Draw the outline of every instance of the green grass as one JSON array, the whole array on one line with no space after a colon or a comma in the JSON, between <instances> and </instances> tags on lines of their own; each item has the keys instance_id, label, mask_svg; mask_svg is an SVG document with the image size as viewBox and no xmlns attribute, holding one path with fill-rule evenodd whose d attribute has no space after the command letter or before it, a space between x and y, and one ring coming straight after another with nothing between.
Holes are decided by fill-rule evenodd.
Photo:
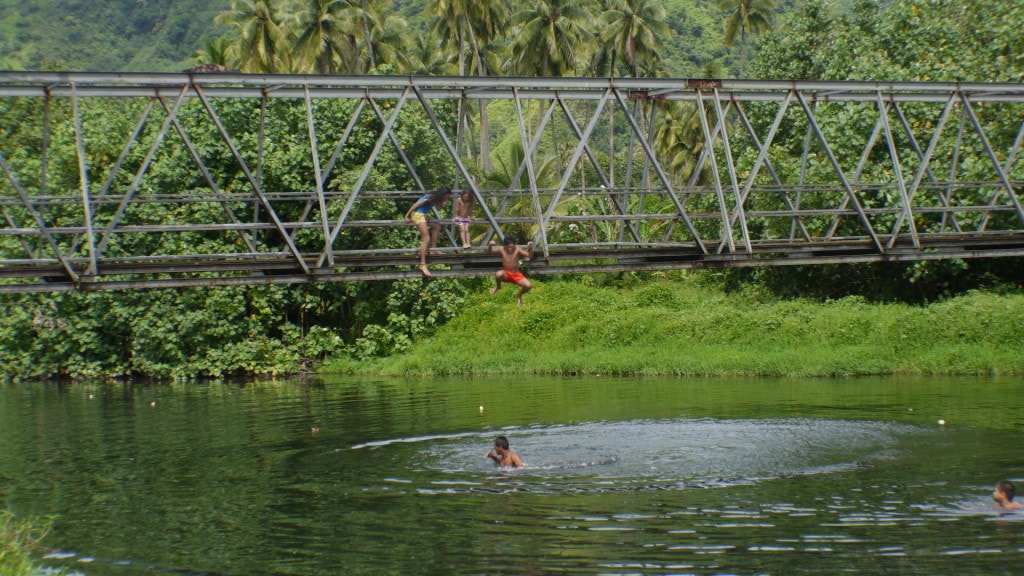
<instances>
[{"instance_id":1,"label":"green grass","mask_svg":"<svg viewBox=\"0 0 1024 576\"><path fill-rule=\"evenodd\" d=\"M464 312L428 340L416 343L406 354L363 362L337 357L326 362L321 372L394 375L527 374L587 374L729 376L735 375L821 377L894 374L1024 374L1024 296L975 293L923 307L900 304L873 304L856 297L822 303L808 300L778 300L756 292L729 294L685 281L658 281L631 288L594 287L579 283L535 281L535 288L525 297L526 307L516 308L513 289L507 288L494 297L484 293L473 296Z\"/></svg>"},{"instance_id":2,"label":"green grass","mask_svg":"<svg viewBox=\"0 0 1024 576\"><path fill-rule=\"evenodd\" d=\"M0 576L24 576L37 574L39 569L33 561L31 553L39 549L39 542L48 530L48 526L42 527L30 521L18 520L10 511L0 511Z\"/></svg>"}]
</instances>

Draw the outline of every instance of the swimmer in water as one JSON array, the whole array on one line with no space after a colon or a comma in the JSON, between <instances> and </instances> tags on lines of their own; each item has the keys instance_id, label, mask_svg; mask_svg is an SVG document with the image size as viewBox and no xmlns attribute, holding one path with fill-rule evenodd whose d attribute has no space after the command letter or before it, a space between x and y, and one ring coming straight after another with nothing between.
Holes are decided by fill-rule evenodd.
<instances>
[{"instance_id":1,"label":"swimmer in water","mask_svg":"<svg viewBox=\"0 0 1024 576\"><path fill-rule=\"evenodd\" d=\"M491 450L484 456L492 460L500 466L505 467L523 467L524 463L516 452L510 450L508 439L504 436L499 436L495 439L493 453Z\"/></svg>"},{"instance_id":2,"label":"swimmer in water","mask_svg":"<svg viewBox=\"0 0 1024 576\"><path fill-rule=\"evenodd\" d=\"M1024 504L1012 501L1015 495L1015 486L1011 481L1004 480L997 484L993 493L993 498L998 508L1006 510L1018 510L1024 508Z\"/></svg>"}]
</instances>

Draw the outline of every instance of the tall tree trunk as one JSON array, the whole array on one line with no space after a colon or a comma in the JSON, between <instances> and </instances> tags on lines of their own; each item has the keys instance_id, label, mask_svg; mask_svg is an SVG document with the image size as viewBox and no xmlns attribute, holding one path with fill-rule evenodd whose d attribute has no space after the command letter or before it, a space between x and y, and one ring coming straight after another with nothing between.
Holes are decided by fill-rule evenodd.
<instances>
[{"instance_id":1,"label":"tall tree trunk","mask_svg":"<svg viewBox=\"0 0 1024 576\"><path fill-rule=\"evenodd\" d=\"M609 118L609 184L614 190L615 169L614 124L614 105L608 106ZM616 51L613 47L609 74L613 77L615 73Z\"/></svg>"},{"instance_id":2,"label":"tall tree trunk","mask_svg":"<svg viewBox=\"0 0 1024 576\"><path fill-rule=\"evenodd\" d=\"M460 76L466 76L465 49L465 31L467 24L465 17L462 17L458 29L458 43L457 47L458 55L458 72ZM464 143L468 129L468 104L465 98L461 98L459 102L457 136L457 140L460 144ZM472 145L466 145L460 151L460 156L463 152L468 158L472 159L473 155Z\"/></svg>"},{"instance_id":3,"label":"tall tree trunk","mask_svg":"<svg viewBox=\"0 0 1024 576\"><path fill-rule=\"evenodd\" d=\"M741 79L744 77L745 58L746 48L746 35L745 30L741 31L740 56L740 71L739 75Z\"/></svg>"},{"instance_id":4,"label":"tall tree trunk","mask_svg":"<svg viewBox=\"0 0 1024 576\"><path fill-rule=\"evenodd\" d=\"M487 101L482 99L479 102L480 144L479 158L480 158L480 169L485 173L490 173L493 169L490 147L489 128L489 121L487 109ZM469 32L471 45L473 49L477 64L477 75L485 77L490 75L483 57L474 30L467 24Z\"/></svg>"},{"instance_id":5,"label":"tall tree trunk","mask_svg":"<svg viewBox=\"0 0 1024 576\"><path fill-rule=\"evenodd\" d=\"M487 100L480 99L480 108L479 112L480 120L480 164L481 170L485 173L489 173L493 171L489 133L489 119L487 109Z\"/></svg>"},{"instance_id":6,"label":"tall tree trunk","mask_svg":"<svg viewBox=\"0 0 1024 576\"><path fill-rule=\"evenodd\" d=\"M370 70L376 68L376 64L371 35L370 27L367 15L368 13L368 4L367 0L362 0L364 35L370 66Z\"/></svg>"}]
</instances>

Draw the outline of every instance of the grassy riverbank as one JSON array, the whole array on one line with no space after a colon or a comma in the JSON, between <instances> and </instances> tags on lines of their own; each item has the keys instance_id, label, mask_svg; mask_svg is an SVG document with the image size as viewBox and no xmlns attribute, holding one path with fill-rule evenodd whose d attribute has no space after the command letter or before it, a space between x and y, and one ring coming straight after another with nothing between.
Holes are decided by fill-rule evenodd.
<instances>
[{"instance_id":1,"label":"grassy riverbank","mask_svg":"<svg viewBox=\"0 0 1024 576\"><path fill-rule=\"evenodd\" d=\"M48 526L41 526L31 522L17 519L13 514L5 510L0 510L0 576L27 576L39 573L39 568L33 561L32 553L38 551L40 538L48 532Z\"/></svg>"},{"instance_id":2,"label":"grassy riverbank","mask_svg":"<svg viewBox=\"0 0 1024 576\"><path fill-rule=\"evenodd\" d=\"M346 358L331 359L320 371L392 375L523 374L574 374L812 376L839 376L901 374L1024 374L1024 296L975 293L926 306L868 303L857 297L822 303L806 300L781 300L754 292L731 294L683 280L652 282L630 288L591 287L581 283L536 282L523 308L516 307L511 286L493 297L484 292L473 296L462 314L439 330L430 340L418 342L405 354L362 362Z\"/></svg>"}]
</instances>

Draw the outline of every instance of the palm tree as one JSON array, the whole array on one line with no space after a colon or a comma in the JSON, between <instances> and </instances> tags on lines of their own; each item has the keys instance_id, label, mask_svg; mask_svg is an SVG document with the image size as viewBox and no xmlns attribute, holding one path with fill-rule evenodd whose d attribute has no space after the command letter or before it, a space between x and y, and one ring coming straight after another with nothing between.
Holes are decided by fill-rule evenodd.
<instances>
[{"instance_id":1,"label":"palm tree","mask_svg":"<svg viewBox=\"0 0 1024 576\"><path fill-rule=\"evenodd\" d=\"M435 37L454 47L458 62L457 75L466 75L465 57L466 51L466 20L465 16L468 9L467 4L464 0L428 0L427 12L431 14L432 22L431 31Z\"/></svg>"},{"instance_id":2,"label":"palm tree","mask_svg":"<svg viewBox=\"0 0 1024 576\"><path fill-rule=\"evenodd\" d=\"M490 75L490 69L484 56L484 47L502 34L508 28L509 10L507 0L429 0L427 9L432 15L432 30L439 38L452 45L458 57L459 75ZM466 58L467 54L472 57L467 65Z\"/></svg>"},{"instance_id":3,"label":"palm tree","mask_svg":"<svg viewBox=\"0 0 1024 576\"><path fill-rule=\"evenodd\" d=\"M458 61L458 75L465 75L489 76L492 70L488 58L488 49L493 46L493 41L503 35L509 24L509 9L507 0L429 0L428 9L433 15L432 31L454 48ZM489 172L492 168L490 159L489 126L486 101L480 99L478 114L480 121L480 163L482 171ZM459 125L460 135L466 127ZM468 63L466 55L470 56Z\"/></svg>"},{"instance_id":4,"label":"palm tree","mask_svg":"<svg viewBox=\"0 0 1024 576\"><path fill-rule=\"evenodd\" d=\"M699 116L700 108L692 103L673 101L663 101L656 104L660 109L654 136L654 148L662 166L678 183L683 183L692 176L697 166L697 162L703 150L705 140Z\"/></svg>"},{"instance_id":5,"label":"palm tree","mask_svg":"<svg viewBox=\"0 0 1024 576\"><path fill-rule=\"evenodd\" d=\"M294 15L296 30L300 31L294 46L295 71L326 74L350 72L355 49L353 36L348 29L349 19L354 8L348 0L300 0Z\"/></svg>"},{"instance_id":6,"label":"palm tree","mask_svg":"<svg viewBox=\"0 0 1024 576\"><path fill-rule=\"evenodd\" d=\"M458 70L453 60L454 56L448 51L438 50L439 40L430 32L424 31L416 34L412 45L410 56L412 68L409 72L413 74L438 76L443 75L458 75Z\"/></svg>"},{"instance_id":7,"label":"palm tree","mask_svg":"<svg viewBox=\"0 0 1024 576\"><path fill-rule=\"evenodd\" d=\"M368 34L363 43L364 72L369 72L381 66L390 64L396 73L406 73L415 67L415 60L412 56L413 39L409 36L409 27L406 20L392 10L382 12L374 7L371 11L372 17L364 19L364 25ZM367 0L363 0L364 5L368 5Z\"/></svg>"},{"instance_id":8,"label":"palm tree","mask_svg":"<svg viewBox=\"0 0 1024 576\"><path fill-rule=\"evenodd\" d=\"M506 217L537 218L537 208L534 204L528 171L520 170L526 160L525 152L522 143L514 142L507 150L507 155L497 157L498 168L482 177L480 187L487 190L502 190L513 194L501 203L495 203L491 208ZM534 176L537 188L541 195L541 211L546 208L545 202L550 202L552 194L548 190L556 184L558 164L556 157L550 156L534 165ZM535 223L512 223L505 227L504 234L514 234L521 238L533 238L539 231L539 226ZM556 214L564 214L564 206L556 209Z\"/></svg>"},{"instance_id":9,"label":"palm tree","mask_svg":"<svg viewBox=\"0 0 1024 576\"><path fill-rule=\"evenodd\" d=\"M361 21L364 33L363 40L363 44L368 62L368 69L371 70L377 67L376 57L374 51L374 44L371 38L372 35L371 30L374 24L380 27L380 16L376 9L373 5L374 11L371 12L371 5L369 0L361 0L362 6L362 17Z\"/></svg>"},{"instance_id":10,"label":"palm tree","mask_svg":"<svg viewBox=\"0 0 1024 576\"><path fill-rule=\"evenodd\" d=\"M499 44L498 40L503 38L511 26L511 11L509 0L477 0L471 4L476 9L468 13L469 19L470 45L474 58L467 73L483 76L488 76L501 68L494 66L489 56Z\"/></svg>"},{"instance_id":11,"label":"palm tree","mask_svg":"<svg viewBox=\"0 0 1024 576\"><path fill-rule=\"evenodd\" d=\"M662 45L661 37L669 33L666 10L655 0L607 0L600 18L603 30L600 36L600 44L591 65L595 74L615 75L619 57L628 68L627 76L639 77L642 70L652 75L660 60L659 55ZM614 138L615 132L614 122L615 114L614 107L609 107L609 154L614 156L615 150ZM634 134L630 133L630 148L632 151ZM613 168L610 176L614 178Z\"/></svg>"},{"instance_id":12,"label":"palm tree","mask_svg":"<svg viewBox=\"0 0 1024 576\"><path fill-rule=\"evenodd\" d=\"M593 36L588 27L593 20L592 3L587 0L534 0L515 13L512 20L518 31L512 46L512 56L505 65L509 72L529 76L560 76L571 75L577 71L579 61L586 55L587 43Z\"/></svg>"},{"instance_id":13,"label":"palm tree","mask_svg":"<svg viewBox=\"0 0 1024 576\"><path fill-rule=\"evenodd\" d=\"M228 38L224 37L219 37L215 39L205 38L203 42L203 47L196 51L193 57L199 64L209 64L221 66L229 68L231 64L230 57L231 44Z\"/></svg>"},{"instance_id":14,"label":"palm tree","mask_svg":"<svg viewBox=\"0 0 1024 576\"><path fill-rule=\"evenodd\" d=\"M530 0L512 18L513 25L510 57L503 66L508 73L526 76L541 76L554 77L572 75L578 70L580 62L588 56L589 42L594 36L588 28L594 20L593 5L589 0ZM557 130L550 131L554 153L558 154ZM534 102L539 125L543 103Z\"/></svg>"},{"instance_id":15,"label":"palm tree","mask_svg":"<svg viewBox=\"0 0 1024 576\"><path fill-rule=\"evenodd\" d=\"M601 45L596 54L594 72L614 75L618 58L629 67L627 75L640 77L640 70L659 60L663 37L669 34L666 9L656 0L607 0L606 8L600 18L603 30L600 36Z\"/></svg>"},{"instance_id":16,"label":"palm tree","mask_svg":"<svg viewBox=\"0 0 1024 576\"><path fill-rule=\"evenodd\" d=\"M256 72L273 73L287 70L289 61L288 51L283 48L290 45L287 28L283 24L281 14L282 2L278 0L232 0L231 9L220 13L215 19L216 23L229 25L235 28L238 35L230 51L232 59L236 67L245 72Z\"/></svg>"},{"instance_id":17,"label":"palm tree","mask_svg":"<svg viewBox=\"0 0 1024 576\"><path fill-rule=\"evenodd\" d=\"M753 37L772 30L774 26L774 11L777 6L777 0L719 0L719 8L731 12L725 21L725 32L724 41L727 46L735 46L737 33L740 38L740 76L743 76L745 60L745 50L748 37Z\"/></svg>"}]
</instances>

